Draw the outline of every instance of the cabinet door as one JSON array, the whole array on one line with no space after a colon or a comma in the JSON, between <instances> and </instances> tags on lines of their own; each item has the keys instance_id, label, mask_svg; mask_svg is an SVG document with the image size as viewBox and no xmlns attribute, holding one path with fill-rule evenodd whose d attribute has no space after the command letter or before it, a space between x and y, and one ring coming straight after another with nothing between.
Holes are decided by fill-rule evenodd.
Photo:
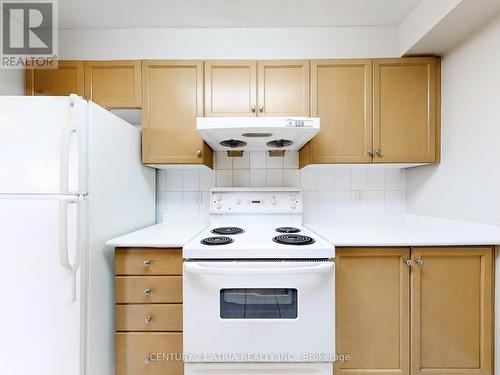
<instances>
[{"instance_id":1,"label":"cabinet door","mask_svg":"<svg viewBox=\"0 0 500 375\"><path fill-rule=\"evenodd\" d=\"M257 79L256 68L256 61L205 61L205 116L226 116L230 117L249 116L256 116L256 83Z\"/></svg>"},{"instance_id":2,"label":"cabinet door","mask_svg":"<svg viewBox=\"0 0 500 375\"><path fill-rule=\"evenodd\" d=\"M337 248L336 255L336 352L340 354L351 354L351 361L336 362L334 371L335 375L357 375L366 374L389 375L400 374L405 375L409 373L409 278L410 268L404 262L410 255L410 248Z\"/></svg>"},{"instance_id":3,"label":"cabinet door","mask_svg":"<svg viewBox=\"0 0 500 375\"><path fill-rule=\"evenodd\" d=\"M317 60L312 62L311 69L311 78L312 116L321 118L321 132L311 140L311 163L372 163L372 157L369 152L372 148L372 60Z\"/></svg>"},{"instance_id":4,"label":"cabinet door","mask_svg":"<svg viewBox=\"0 0 500 375\"><path fill-rule=\"evenodd\" d=\"M58 69L39 69L27 68L26 73L25 94L33 96L65 96L71 94L84 95L84 61L68 61L58 61Z\"/></svg>"},{"instance_id":5,"label":"cabinet door","mask_svg":"<svg viewBox=\"0 0 500 375\"><path fill-rule=\"evenodd\" d=\"M143 130L142 134L144 163L186 164L205 164L212 168L213 156L212 151L203 141L196 131L196 117L203 116L203 61L168 61L152 60L143 62L142 68L144 101L143 110Z\"/></svg>"},{"instance_id":6,"label":"cabinet door","mask_svg":"<svg viewBox=\"0 0 500 375\"><path fill-rule=\"evenodd\" d=\"M412 375L456 375L460 374L475 375L492 374L492 305L492 249L486 247L464 248L412 248L412 260L423 260L422 266L414 265L412 275L411 332Z\"/></svg>"},{"instance_id":7,"label":"cabinet door","mask_svg":"<svg viewBox=\"0 0 500 375\"><path fill-rule=\"evenodd\" d=\"M309 116L309 60L284 60L280 61L258 61L258 78L258 116Z\"/></svg>"},{"instance_id":8,"label":"cabinet door","mask_svg":"<svg viewBox=\"0 0 500 375\"><path fill-rule=\"evenodd\" d=\"M381 152L374 157L374 162L380 163L395 162L435 162L437 158L436 148L437 110L437 88L439 84L436 72L437 59L433 58L405 58L401 59L386 59L374 61L374 149Z\"/></svg>"},{"instance_id":9,"label":"cabinet door","mask_svg":"<svg viewBox=\"0 0 500 375\"><path fill-rule=\"evenodd\" d=\"M85 63L85 96L96 103L106 108L139 108L142 106L141 93L141 61L90 61Z\"/></svg>"}]
</instances>

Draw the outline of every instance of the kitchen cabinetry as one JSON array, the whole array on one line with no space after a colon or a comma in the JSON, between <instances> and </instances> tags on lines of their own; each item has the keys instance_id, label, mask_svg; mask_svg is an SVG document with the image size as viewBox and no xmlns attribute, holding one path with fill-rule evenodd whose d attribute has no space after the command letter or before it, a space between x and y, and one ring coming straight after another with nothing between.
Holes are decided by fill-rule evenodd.
<instances>
[{"instance_id":1,"label":"kitchen cabinetry","mask_svg":"<svg viewBox=\"0 0 500 375\"><path fill-rule=\"evenodd\" d=\"M411 278L411 331L412 375L428 374L437 375L456 375L460 374L477 375L492 374L493 336L493 294L492 290L493 268L492 249L488 247L458 247L454 248L412 248L412 259L416 265L412 267Z\"/></svg>"},{"instance_id":2,"label":"kitchen cabinetry","mask_svg":"<svg viewBox=\"0 0 500 375\"><path fill-rule=\"evenodd\" d=\"M236 117L255 116L309 116L309 60L292 60L246 61L228 60L226 61L205 61L205 116L232 116Z\"/></svg>"},{"instance_id":3,"label":"kitchen cabinetry","mask_svg":"<svg viewBox=\"0 0 500 375\"><path fill-rule=\"evenodd\" d=\"M372 148L372 136L373 132L372 117L372 60L316 60L311 63L311 116L321 118L321 129L319 134L312 139L310 143L311 163L370 163L373 157L368 153Z\"/></svg>"},{"instance_id":4,"label":"kitchen cabinetry","mask_svg":"<svg viewBox=\"0 0 500 375\"><path fill-rule=\"evenodd\" d=\"M85 62L85 96L94 102L106 108L139 108L142 106L141 85L141 61L89 61Z\"/></svg>"},{"instance_id":5,"label":"kitchen cabinetry","mask_svg":"<svg viewBox=\"0 0 500 375\"><path fill-rule=\"evenodd\" d=\"M365 60L312 60L311 65L311 115L321 117L321 131L310 143L310 147L301 149L304 166L308 164L333 163L393 163L416 162L439 162L440 74L440 63L438 58L430 57Z\"/></svg>"},{"instance_id":6,"label":"kitchen cabinetry","mask_svg":"<svg viewBox=\"0 0 500 375\"><path fill-rule=\"evenodd\" d=\"M196 131L196 117L203 116L203 61L173 61L151 60L142 62L143 92L143 108L142 159L144 163L187 164L205 164L211 168L213 164L213 152L203 141Z\"/></svg>"},{"instance_id":7,"label":"kitchen cabinetry","mask_svg":"<svg viewBox=\"0 0 500 375\"><path fill-rule=\"evenodd\" d=\"M205 61L205 116L210 117L214 116L243 117L256 115L256 108L257 102L256 98L257 86L256 77L257 65L256 61Z\"/></svg>"},{"instance_id":8,"label":"kitchen cabinetry","mask_svg":"<svg viewBox=\"0 0 500 375\"><path fill-rule=\"evenodd\" d=\"M492 315L493 249L489 247L440 247L434 248L416 247L412 248L338 248L336 254L336 326L337 352L351 354L353 360L335 364L335 373L354 375L372 373L385 375L392 374L430 374L434 375L455 374L492 374L493 319Z\"/></svg>"},{"instance_id":9,"label":"kitchen cabinetry","mask_svg":"<svg viewBox=\"0 0 500 375\"><path fill-rule=\"evenodd\" d=\"M409 284L410 268L403 262L410 257L410 248L337 248L336 253L336 349L337 353L352 355L352 360L343 362L335 362L335 375L347 374L356 375L375 373L381 375L396 374L409 375Z\"/></svg>"},{"instance_id":10,"label":"kitchen cabinetry","mask_svg":"<svg viewBox=\"0 0 500 375\"><path fill-rule=\"evenodd\" d=\"M116 343L115 355L116 365L116 375L160 374L183 375L182 350L182 258L181 249L116 248L115 256Z\"/></svg>"},{"instance_id":11,"label":"kitchen cabinetry","mask_svg":"<svg viewBox=\"0 0 500 375\"><path fill-rule=\"evenodd\" d=\"M377 163L392 162L436 162L436 132L438 128L438 89L439 84L438 63L437 58L411 58L374 60L374 78L373 82L374 92L374 110L373 114L374 130L373 149L375 153L373 161Z\"/></svg>"},{"instance_id":12,"label":"kitchen cabinetry","mask_svg":"<svg viewBox=\"0 0 500 375\"><path fill-rule=\"evenodd\" d=\"M33 96L65 96L71 94L84 95L84 63L81 61L58 61L58 69L36 69L28 67L26 70L25 94Z\"/></svg>"}]
</instances>

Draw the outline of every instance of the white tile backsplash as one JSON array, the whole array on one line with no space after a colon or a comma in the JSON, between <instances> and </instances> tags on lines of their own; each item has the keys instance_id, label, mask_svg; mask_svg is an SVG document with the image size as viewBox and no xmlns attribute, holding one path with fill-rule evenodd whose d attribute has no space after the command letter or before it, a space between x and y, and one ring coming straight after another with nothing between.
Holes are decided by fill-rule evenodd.
<instances>
[{"instance_id":1,"label":"white tile backsplash","mask_svg":"<svg viewBox=\"0 0 500 375\"><path fill-rule=\"evenodd\" d=\"M246 152L243 157L228 157L226 152L216 152L214 156L215 170L185 168L181 166L175 169L157 170L157 221L164 214L193 213L208 214L210 189L217 186L222 187L278 187L283 186L300 188L303 192L304 216L315 215L327 216L349 214L390 214L406 212L406 170L389 167L333 165L298 169L298 152L285 152L285 157L270 157L267 152Z\"/></svg>"},{"instance_id":2,"label":"white tile backsplash","mask_svg":"<svg viewBox=\"0 0 500 375\"><path fill-rule=\"evenodd\" d=\"M193 170L183 170L182 173L182 190L185 191L189 191L191 192L200 190L200 175L199 171Z\"/></svg>"},{"instance_id":3,"label":"white tile backsplash","mask_svg":"<svg viewBox=\"0 0 500 375\"><path fill-rule=\"evenodd\" d=\"M266 181L267 181L266 185L269 187L280 187L284 186L284 173L283 169L268 169L266 170L267 174Z\"/></svg>"},{"instance_id":4,"label":"white tile backsplash","mask_svg":"<svg viewBox=\"0 0 500 375\"><path fill-rule=\"evenodd\" d=\"M249 169L250 167L250 161L249 154L248 152L244 152L242 157L236 157L232 158L233 160L233 169Z\"/></svg>"},{"instance_id":5,"label":"white tile backsplash","mask_svg":"<svg viewBox=\"0 0 500 375\"><path fill-rule=\"evenodd\" d=\"M232 186L235 187L248 187L250 183L250 173L249 169L235 169L231 172L233 173L232 180Z\"/></svg>"},{"instance_id":6,"label":"white tile backsplash","mask_svg":"<svg viewBox=\"0 0 500 375\"><path fill-rule=\"evenodd\" d=\"M182 191L182 178L183 180L182 174L183 170L178 170L170 169L172 170L167 170L165 171L166 173L165 177L166 181L166 191L178 191L176 192Z\"/></svg>"},{"instance_id":7,"label":"white tile backsplash","mask_svg":"<svg viewBox=\"0 0 500 375\"><path fill-rule=\"evenodd\" d=\"M255 151L257 152L251 152L249 153L250 163L250 169L265 169L266 167L266 154L265 152L261 152Z\"/></svg>"}]
</instances>

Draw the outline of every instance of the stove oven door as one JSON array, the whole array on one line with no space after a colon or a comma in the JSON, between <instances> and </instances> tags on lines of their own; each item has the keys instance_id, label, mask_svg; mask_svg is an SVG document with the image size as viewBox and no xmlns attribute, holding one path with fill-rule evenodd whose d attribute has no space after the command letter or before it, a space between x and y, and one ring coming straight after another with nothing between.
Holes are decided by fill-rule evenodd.
<instances>
[{"instance_id":1,"label":"stove oven door","mask_svg":"<svg viewBox=\"0 0 500 375\"><path fill-rule=\"evenodd\" d=\"M330 261L291 261L188 261L184 263L184 291L183 302L184 320L183 343L186 362L332 362L335 350L334 263Z\"/></svg>"}]
</instances>

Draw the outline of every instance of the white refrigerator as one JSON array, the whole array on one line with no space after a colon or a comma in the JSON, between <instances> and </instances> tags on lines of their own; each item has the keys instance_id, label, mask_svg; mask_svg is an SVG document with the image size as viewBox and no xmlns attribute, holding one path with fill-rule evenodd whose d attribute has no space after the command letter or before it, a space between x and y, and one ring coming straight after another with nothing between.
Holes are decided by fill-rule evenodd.
<instances>
[{"instance_id":1,"label":"white refrigerator","mask_svg":"<svg viewBox=\"0 0 500 375\"><path fill-rule=\"evenodd\" d=\"M106 240L152 224L155 219L155 171L141 164L140 131L102 108L75 95L64 97L44 97L0 96L0 299L0 373L12 375L38 374L43 375L110 375L114 373L114 294L113 290L114 250L105 246Z\"/></svg>"}]
</instances>

